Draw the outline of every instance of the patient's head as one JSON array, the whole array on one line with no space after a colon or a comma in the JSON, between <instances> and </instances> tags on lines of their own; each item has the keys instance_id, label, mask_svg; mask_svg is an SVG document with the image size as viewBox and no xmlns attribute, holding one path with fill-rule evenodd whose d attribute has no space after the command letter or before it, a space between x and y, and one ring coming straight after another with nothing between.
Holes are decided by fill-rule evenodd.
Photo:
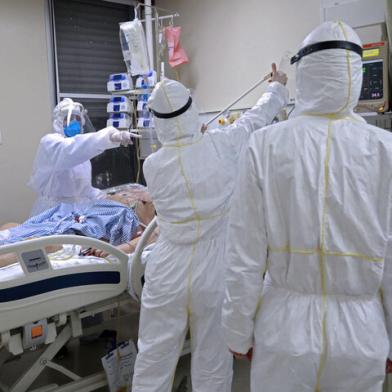
<instances>
[{"instance_id":1,"label":"patient's head","mask_svg":"<svg viewBox=\"0 0 392 392\"><path fill-rule=\"evenodd\" d=\"M135 211L138 217L140 222L146 226L151 222L155 215L155 209L153 204L151 200L150 201L142 200L138 200L136 204Z\"/></svg>"},{"instance_id":2,"label":"patient's head","mask_svg":"<svg viewBox=\"0 0 392 392\"><path fill-rule=\"evenodd\" d=\"M108 195L107 198L118 202L128 207L133 207L140 221L144 225L148 225L155 216L155 209L150 196L148 192L145 187L135 188L131 187L119 191L112 195Z\"/></svg>"}]
</instances>

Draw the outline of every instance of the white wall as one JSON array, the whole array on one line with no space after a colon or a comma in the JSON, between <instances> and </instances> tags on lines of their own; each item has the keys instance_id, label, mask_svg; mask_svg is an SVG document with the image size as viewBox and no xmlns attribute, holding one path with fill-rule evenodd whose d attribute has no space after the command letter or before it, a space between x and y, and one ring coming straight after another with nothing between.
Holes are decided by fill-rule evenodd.
<instances>
[{"instance_id":1,"label":"white wall","mask_svg":"<svg viewBox=\"0 0 392 392\"><path fill-rule=\"evenodd\" d=\"M322 0L323 12L323 20L332 20L341 19L352 27L354 28L379 24L384 22L385 18L385 0Z\"/></svg>"},{"instance_id":2,"label":"white wall","mask_svg":"<svg viewBox=\"0 0 392 392\"><path fill-rule=\"evenodd\" d=\"M356 30L363 44L380 41L386 39L385 32L385 25L384 25L387 0L322 0L323 12L323 20L333 20L340 19L347 23Z\"/></svg>"},{"instance_id":3,"label":"white wall","mask_svg":"<svg viewBox=\"0 0 392 392\"><path fill-rule=\"evenodd\" d=\"M302 40L320 21L320 0L177 0L158 0L156 5L180 12L180 17L174 21L183 27L182 43L190 58L190 63L182 66L180 70L181 81L188 86L195 89L197 102L202 111L214 111L222 108L268 72L272 61L279 62L284 51L296 52ZM239 103L236 108L250 107L264 89L258 89L256 94L252 94ZM291 84L291 91L295 92L295 87Z\"/></svg>"},{"instance_id":4,"label":"white wall","mask_svg":"<svg viewBox=\"0 0 392 392\"><path fill-rule=\"evenodd\" d=\"M31 173L32 165L38 143L41 137L50 129L51 107L48 66L47 36L45 29L45 0L0 0L0 115L1 113L0 130L3 139L0 148L0 224L10 221L22 221L29 215L34 199L33 193L27 188L26 183Z\"/></svg>"}]
</instances>

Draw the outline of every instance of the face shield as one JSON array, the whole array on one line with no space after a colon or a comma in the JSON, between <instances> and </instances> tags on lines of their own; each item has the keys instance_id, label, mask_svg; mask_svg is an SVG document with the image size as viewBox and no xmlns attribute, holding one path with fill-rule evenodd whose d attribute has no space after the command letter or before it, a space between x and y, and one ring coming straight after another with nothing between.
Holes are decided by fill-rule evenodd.
<instances>
[{"instance_id":1,"label":"face shield","mask_svg":"<svg viewBox=\"0 0 392 392\"><path fill-rule=\"evenodd\" d=\"M75 102L72 99L66 98L59 103L56 107L54 111L54 127L57 132L61 132L67 137L72 137L82 133L95 132L95 129L92 124L90 120L86 110L81 103Z\"/></svg>"},{"instance_id":2,"label":"face shield","mask_svg":"<svg viewBox=\"0 0 392 392\"><path fill-rule=\"evenodd\" d=\"M358 54L362 57L362 47L359 45L353 42L338 40L333 40L329 41L326 41L308 45L301 49L296 55L292 57L290 61L291 65L295 64L302 58L313 53L325 50L332 49L343 49L348 50L354 52Z\"/></svg>"},{"instance_id":3,"label":"face shield","mask_svg":"<svg viewBox=\"0 0 392 392\"><path fill-rule=\"evenodd\" d=\"M72 137L76 135L81 133L82 129L82 117L78 114L70 114L72 115L68 118L64 118L63 123L64 135L67 137Z\"/></svg>"}]
</instances>

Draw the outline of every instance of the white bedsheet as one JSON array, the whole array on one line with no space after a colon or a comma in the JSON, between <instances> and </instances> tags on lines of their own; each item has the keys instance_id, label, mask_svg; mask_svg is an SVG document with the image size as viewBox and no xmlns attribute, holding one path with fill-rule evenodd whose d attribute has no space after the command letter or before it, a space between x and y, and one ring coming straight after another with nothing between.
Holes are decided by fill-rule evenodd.
<instances>
[{"instance_id":1,"label":"white bedsheet","mask_svg":"<svg viewBox=\"0 0 392 392\"><path fill-rule=\"evenodd\" d=\"M0 230L0 241L8 239L10 235L10 231L7 229L5 230Z\"/></svg>"},{"instance_id":2,"label":"white bedsheet","mask_svg":"<svg viewBox=\"0 0 392 392\"><path fill-rule=\"evenodd\" d=\"M51 262L51 265L54 270L58 270L76 266L91 265L92 263L96 265L107 265L111 263L111 256L108 256L106 259L93 256L80 256L81 245L63 245L63 249L48 255ZM0 268L0 283L16 279L24 275L24 271L19 263L15 263L10 265Z\"/></svg>"}]
</instances>

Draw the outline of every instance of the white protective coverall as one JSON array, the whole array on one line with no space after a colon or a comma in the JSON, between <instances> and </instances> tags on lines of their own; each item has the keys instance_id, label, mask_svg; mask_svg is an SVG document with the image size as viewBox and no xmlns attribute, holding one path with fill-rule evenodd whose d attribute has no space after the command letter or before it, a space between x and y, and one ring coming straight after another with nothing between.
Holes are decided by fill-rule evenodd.
<instances>
[{"instance_id":1,"label":"white protective coverall","mask_svg":"<svg viewBox=\"0 0 392 392\"><path fill-rule=\"evenodd\" d=\"M221 327L221 309L224 291L223 280L225 243L229 208L240 150L253 131L270 123L288 101L288 91L282 84L273 81L255 106L228 128L212 130L202 134L197 111L193 103L182 115L168 119L154 118L158 137L163 145L161 149L147 158L143 168L148 188L157 212L160 235L146 266L139 331L139 353L137 357L133 382L133 389L138 392L171 392L174 374L188 328L190 328L192 359L191 365L193 392L231 392L232 357L224 343ZM189 91L178 82L166 79L157 85L149 101L150 108L161 113L170 113L184 107L189 99Z\"/></svg>"},{"instance_id":2,"label":"white protective coverall","mask_svg":"<svg viewBox=\"0 0 392 392\"><path fill-rule=\"evenodd\" d=\"M93 133L81 134L71 137L65 137L63 122L71 108L72 113L80 115L83 121L84 111L81 105L66 98L55 107L53 114L53 125L54 133L47 134L41 139L33 166L33 172L28 184L38 195L38 199L33 207L32 216L37 214L62 202L67 203L86 203L104 197L104 193L91 185L91 159L108 149L119 147L121 142L113 142L113 136L120 132L113 127L109 127Z\"/></svg>"},{"instance_id":3,"label":"white protective coverall","mask_svg":"<svg viewBox=\"0 0 392 392\"><path fill-rule=\"evenodd\" d=\"M392 295L391 259L392 155L392 134L370 125L352 112L359 98L362 81L362 64L360 55L350 50L331 49L315 52L300 59L297 66L296 118L267 127L253 134L240 160L239 176L232 204L228 235L231 240L227 252L229 266L226 275L226 291L222 320L226 342L233 351L244 354L254 346L251 374L251 392L286 392L342 391L349 392L381 391L389 343L386 325L391 329L390 318ZM341 40L361 44L357 34L348 26L339 22L328 22L318 26L305 40L302 47L322 41ZM385 310L380 294L384 278L386 283L384 290ZM262 277L267 269L265 283Z\"/></svg>"}]
</instances>

